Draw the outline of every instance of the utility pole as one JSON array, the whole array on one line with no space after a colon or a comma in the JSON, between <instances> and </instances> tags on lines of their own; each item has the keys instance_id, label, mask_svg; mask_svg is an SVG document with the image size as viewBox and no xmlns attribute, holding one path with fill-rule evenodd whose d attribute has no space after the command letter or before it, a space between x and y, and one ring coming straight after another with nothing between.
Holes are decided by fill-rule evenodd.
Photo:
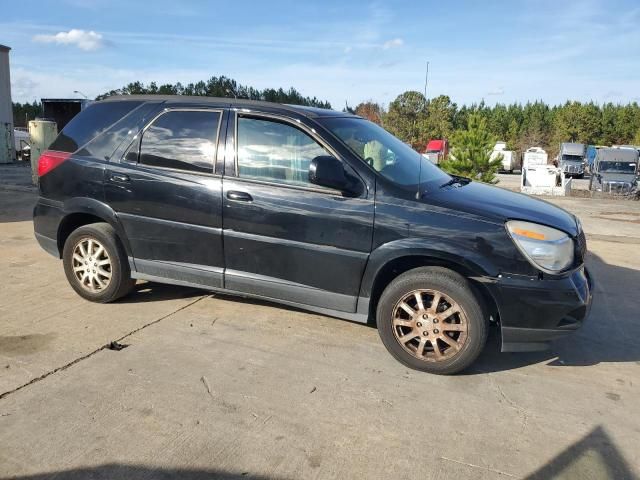
<instances>
[{"instance_id":1,"label":"utility pole","mask_svg":"<svg viewBox=\"0 0 640 480\"><path fill-rule=\"evenodd\" d=\"M426 68L425 82L424 91L424 95L426 101L427 95L428 78L429 72L429 61L427 61Z\"/></svg>"}]
</instances>

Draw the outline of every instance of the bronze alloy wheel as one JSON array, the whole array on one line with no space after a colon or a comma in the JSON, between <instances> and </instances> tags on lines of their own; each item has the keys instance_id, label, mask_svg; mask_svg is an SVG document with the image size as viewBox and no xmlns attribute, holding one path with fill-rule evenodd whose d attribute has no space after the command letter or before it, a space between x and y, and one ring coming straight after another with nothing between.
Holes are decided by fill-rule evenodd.
<instances>
[{"instance_id":1,"label":"bronze alloy wheel","mask_svg":"<svg viewBox=\"0 0 640 480\"><path fill-rule=\"evenodd\" d=\"M439 291L430 289L414 290L407 294L395 305L392 315L393 332L396 339L403 349L419 360L425 361L436 362L452 358L461 350L467 340L468 328L468 319L462 308L449 296Z\"/></svg>"},{"instance_id":2,"label":"bronze alloy wheel","mask_svg":"<svg viewBox=\"0 0 640 480\"><path fill-rule=\"evenodd\" d=\"M76 244L73 249L72 264L73 271L76 278L82 288L92 293L98 292L107 288L111 282L112 270L111 260L105 248L100 242L93 238L83 237Z\"/></svg>"}]
</instances>

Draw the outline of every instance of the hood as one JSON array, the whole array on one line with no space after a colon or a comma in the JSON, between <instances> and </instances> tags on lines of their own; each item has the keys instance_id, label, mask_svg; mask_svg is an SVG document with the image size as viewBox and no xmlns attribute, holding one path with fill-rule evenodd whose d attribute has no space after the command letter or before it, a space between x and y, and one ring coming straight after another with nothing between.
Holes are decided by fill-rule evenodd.
<instances>
[{"instance_id":1,"label":"hood","mask_svg":"<svg viewBox=\"0 0 640 480\"><path fill-rule=\"evenodd\" d=\"M459 187L443 188L429 193L422 198L424 202L447 208L472 214L476 216L501 223L513 219L528 221L549 226L563 231L573 236L578 235L578 228L574 215L548 202L525 195L485 184L473 182Z\"/></svg>"}]
</instances>

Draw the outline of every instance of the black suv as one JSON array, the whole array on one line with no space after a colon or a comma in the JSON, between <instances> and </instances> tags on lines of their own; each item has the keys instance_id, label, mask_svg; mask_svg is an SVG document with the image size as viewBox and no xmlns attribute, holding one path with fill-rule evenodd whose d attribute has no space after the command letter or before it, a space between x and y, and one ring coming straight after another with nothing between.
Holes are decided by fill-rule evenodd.
<instances>
[{"instance_id":1,"label":"black suv","mask_svg":"<svg viewBox=\"0 0 640 480\"><path fill-rule=\"evenodd\" d=\"M435 373L453 373L468 367L482 351L490 324L500 327L503 351L529 351L544 348L548 341L579 328L591 304L591 284L583 263L587 247L580 223L573 215L546 202L447 174L380 127L357 116L327 110L251 101L179 96L125 96L94 103L73 119L39 160L40 197L34 210L35 235L43 249L62 259L67 278L78 294L91 301L110 302L130 292L136 279L190 286L274 301L357 322L376 322L384 345L395 358L409 367Z\"/></svg>"}]
</instances>

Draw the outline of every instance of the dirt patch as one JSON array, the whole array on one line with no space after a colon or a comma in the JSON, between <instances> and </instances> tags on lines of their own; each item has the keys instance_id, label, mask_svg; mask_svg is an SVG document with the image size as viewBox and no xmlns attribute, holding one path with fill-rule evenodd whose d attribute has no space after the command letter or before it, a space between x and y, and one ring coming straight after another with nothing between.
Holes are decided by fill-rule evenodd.
<instances>
[{"instance_id":1,"label":"dirt patch","mask_svg":"<svg viewBox=\"0 0 640 480\"><path fill-rule=\"evenodd\" d=\"M597 218L606 220L610 221L628 223L636 224L640 224L640 219L625 219L613 218L605 216L599 215L601 216L595 216L592 218Z\"/></svg>"},{"instance_id":2,"label":"dirt patch","mask_svg":"<svg viewBox=\"0 0 640 480\"><path fill-rule=\"evenodd\" d=\"M602 199L613 200L636 201L640 200L640 194L636 193L628 195L615 194L609 193L605 193L587 190L572 189L570 192L570 197L585 198Z\"/></svg>"},{"instance_id":3,"label":"dirt patch","mask_svg":"<svg viewBox=\"0 0 640 480\"><path fill-rule=\"evenodd\" d=\"M601 215L606 215L604 216L611 215L616 215L629 216L640 217L640 212L626 212L608 211L606 212L602 212Z\"/></svg>"},{"instance_id":4,"label":"dirt patch","mask_svg":"<svg viewBox=\"0 0 640 480\"><path fill-rule=\"evenodd\" d=\"M16 355L28 355L36 353L45 349L52 340L56 337L56 333L49 333L47 334L37 334L13 336L0 336L0 353L13 356Z\"/></svg>"}]
</instances>

